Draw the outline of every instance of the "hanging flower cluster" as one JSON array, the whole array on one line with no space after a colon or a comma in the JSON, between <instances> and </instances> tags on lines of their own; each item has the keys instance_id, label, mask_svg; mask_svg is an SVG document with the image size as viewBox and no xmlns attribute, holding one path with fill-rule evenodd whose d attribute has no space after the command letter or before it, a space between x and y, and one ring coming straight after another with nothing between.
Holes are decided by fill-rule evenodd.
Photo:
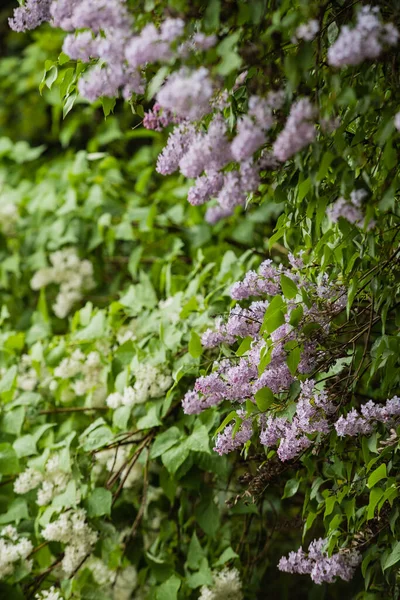
<instances>
[{"instance_id":1,"label":"hanging flower cluster","mask_svg":"<svg viewBox=\"0 0 400 600\"><path fill-rule=\"evenodd\" d=\"M328 49L328 60L329 64L335 67L344 67L350 65L357 65L366 60L377 59L386 47L396 46L399 40L399 33L396 27L392 23L382 24L379 18L379 7L364 6L360 10L357 16L356 26L352 28L343 26L338 37L334 44Z\"/></svg>"},{"instance_id":2,"label":"hanging flower cluster","mask_svg":"<svg viewBox=\"0 0 400 600\"><path fill-rule=\"evenodd\" d=\"M15 527L8 525L1 530L0 537L0 579L3 579L12 574L19 565L23 565L25 569L30 570L32 567L32 562L28 558L33 549L33 546L30 540L23 536L19 535Z\"/></svg>"},{"instance_id":3,"label":"hanging flower cluster","mask_svg":"<svg viewBox=\"0 0 400 600\"><path fill-rule=\"evenodd\" d=\"M354 574L356 568L361 561L361 556L357 551L341 552L329 556L325 550L327 540L321 538L311 542L306 553L300 548L297 552L290 552L288 558L281 557L278 567L281 571L290 573L309 574L312 580L317 584L321 584L325 582L330 583L334 582L338 577L346 581L351 580Z\"/></svg>"},{"instance_id":4,"label":"hanging flower cluster","mask_svg":"<svg viewBox=\"0 0 400 600\"><path fill-rule=\"evenodd\" d=\"M202 338L203 346L210 348L223 344L232 345L239 339L249 339L249 350L240 357L224 358L215 363L212 374L197 379L194 389L186 394L183 401L184 411L189 414L196 414L225 400L241 404L247 401L262 407L259 398L265 393L276 407L273 411L263 409L257 417L246 416L242 408L237 411L239 427L228 424L225 430L217 436L215 450L222 455L242 446L251 438L255 420L261 429L260 442L267 446L273 446L280 442L278 452L281 460L288 460L310 445L309 435L328 432L327 416L335 411L326 393L315 388L315 382L311 379L301 383L301 391L295 406L295 415L291 418L278 414L284 410L289 390L297 378L296 374L303 375L317 369L325 354L321 347L324 339L329 333L331 320L346 306L346 295L340 287L326 282L320 285L309 282L301 271L302 261L291 256L291 268L277 267L269 260L262 263L258 273L251 271L230 289L232 298L242 300L254 296L266 296L273 299L254 302L247 308L235 306L225 324L220 321L215 329L206 331ZM310 326L318 331L318 339L306 333ZM286 304L281 297L282 291L292 298ZM298 293L302 300L294 301Z\"/></svg>"},{"instance_id":5,"label":"hanging flower cluster","mask_svg":"<svg viewBox=\"0 0 400 600\"><path fill-rule=\"evenodd\" d=\"M86 512L82 509L77 509L64 512L54 521L48 524L42 531L42 535L45 540L59 542L65 545L64 554L62 561L62 567L67 576L72 575L77 568L79 568L85 559L91 552L98 538L98 534L86 523Z\"/></svg>"}]
</instances>

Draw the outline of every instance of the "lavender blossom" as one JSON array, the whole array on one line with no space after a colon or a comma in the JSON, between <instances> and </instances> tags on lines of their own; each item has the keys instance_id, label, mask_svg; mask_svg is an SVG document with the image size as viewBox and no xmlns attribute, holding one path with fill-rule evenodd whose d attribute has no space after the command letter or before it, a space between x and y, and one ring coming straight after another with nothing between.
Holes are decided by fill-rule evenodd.
<instances>
[{"instance_id":1,"label":"lavender blossom","mask_svg":"<svg viewBox=\"0 0 400 600\"><path fill-rule=\"evenodd\" d=\"M15 9L14 8L13 17L9 19L9 25L15 32L22 32L34 29L43 23L49 21L51 17L50 8L52 0L26 0L26 4Z\"/></svg>"},{"instance_id":2,"label":"lavender blossom","mask_svg":"<svg viewBox=\"0 0 400 600\"><path fill-rule=\"evenodd\" d=\"M196 134L194 126L186 123L182 123L175 128L169 136L166 146L158 158L156 170L163 175L171 174L178 169L181 160L195 138Z\"/></svg>"},{"instance_id":3,"label":"lavender blossom","mask_svg":"<svg viewBox=\"0 0 400 600\"><path fill-rule=\"evenodd\" d=\"M290 113L283 130L279 135L276 140L273 147L273 152L276 158L283 163L296 153L315 140L316 136L316 130L314 122L315 116L315 110L308 98L302 98L293 104L291 108Z\"/></svg>"},{"instance_id":4,"label":"lavender blossom","mask_svg":"<svg viewBox=\"0 0 400 600\"><path fill-rule=\"evenodd\" d=\"M188 198L189 203L193 205L199 205L203 204L218 194L222 187L224 182L224 177L222 173L216 172L211 173L197 178L194 186L189 189Z\"/></svg>"},{"instance_id":5,"label":"lavender blossom","mask_svg":"<svg viewBox=\"0 0 400 600\"><path fill-rule=\"evenodd\" d=\"M266 142L265 134L259 126L253 122L251 118L246 116L239 119L237 127L238 132L231 145L232 156L238 161L246 160L252 157L252 155Z\"/></svg>"},{"instance_id":6,"label":"lavender blossom","mask_svg":"<svg viewBox=\"0 0 400 600\"><path fill-rule=\"evenodd\" d=\"M392 399L388 400L385 405L378 405L371 401L361 406L361 416L354 407L345 417L341 415L335 424L336 431L339 437L349 436L354 437L358 435L366 435L372 432L373 426L380 422L386 424L392 424L400 415L400 398L395 395Z\"/></svg>"},{"instance_id":7,"label":"lavender blossom","mask_svg":"<svg viewBox=\"0 0 400 600\"><path fill-rule=\"evenodd\" d=\"M214 91L212 82L207 69L202 67L195 71L190 71L186 68L182 68L177 72L172 74L161 88L157 95L157 100L162 107L173 111L180 117L187 118L193 121L200 119L211 110L210 101Z\"/></svg>"},{"instance_id":8,"label":"lavender blossom","mask_svg":"<svg viewBox=\"0 0 400 600\"><path fill-rule=\"evenodd\" d=\"M378 16L379 10L377 7L366 6L361 8L357 16L356 26L351 29L347 26L342 27L339 36L333 45L328 49L328 62L331 66L338 67L342 67L350 65L357 65L366 60L377 59L386 46L393 46L397 45L399 37L399 32L392 23L382 24Z\"/></svg>"},{"instance_id":9,"label":"lavender blossom","mask_svg":"<svg viewBox=\"0 0 400 600\"><path fill-rule=\"evenodd\" d=\"M252 436L252 423L251 419L244 419L241 424L237 432L233 435L234 425L230 424L226 426L223 432L217 435L216 443L214 449L221 456L242 447Z\"/></svg>"},{"instance_id":10,"label":"lavender blossom","mask_svg":"<svg viewBox=\"0 0 400 600\"><path fill-rule=\"evenodd\" d=\"M337 223L340 217L359 227L364 227L365 217L363 212L361 209L362 200L366 197L367 192L361 189L352 191L350 195L350 200L346 201L343 197L338 198L329 208L327 212L328 216L332 222ZM375 223L372 219L367 226L368 230L374 228Z\"/></svg>"},{"instance_id":11,"label":"lavender blossom","mask_svg":"<svg viewBox=\"0 0 400 600\"><path fill-rule=\"evenodd\" d=\"M281 558L278 565L279 570L289 573L310 574L312 580L317 584L321 584L325 582L332 583L339 577L345 581L350 581L354 574L356 568L361 561L361 556L359 552L355 551L340 551L330 557L324 549L327 544L327 540L320 539L311 542L309 546L307 555L301 548L296 552L290 552L288 558L284 557Z\"/></svg>"}]
</instances>

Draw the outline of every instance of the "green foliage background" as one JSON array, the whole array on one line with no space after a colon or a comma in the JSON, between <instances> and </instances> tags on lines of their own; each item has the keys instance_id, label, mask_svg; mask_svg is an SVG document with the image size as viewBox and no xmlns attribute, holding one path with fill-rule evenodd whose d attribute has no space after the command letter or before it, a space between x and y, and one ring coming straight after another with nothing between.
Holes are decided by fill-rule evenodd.
<instances>
[{"instance_id":1,"label":"green foliage background","mask_svg":"<svg viewBox=\"0 0 400 600\"><path fill-rule=\"evenodd\" d=\"M262 480L267 457L261 447L252 447L247 453L218 457L212 450L212 437L230 409L229 405L194 416L184 416L179 402L198 376L209 372L216 355L202 350L199 335L231 307L230 285L267 257L287 265L287 252L303 250L311 257L308 275L314 281L323 273L349 287L348 324L366 334L365 321L357 315L372 303L375 319L366 336L352 340L352 329L336 335L341 348L334 357L343 368L352 356L363 366L347 384L353 399L387 399L399 390L398 244L399 212L397 199L399 138L392 123L398 100L398 71L387 63L367 65L347 78L310 69L315 57L306 43L272 62L275 77L285 77L291 91L315 92L323 109L343 112L341 126L294 160L294 165L264 181L246 216L242 210L214 228L204 222L204 210L187 204L188 183L180 176L160 177L155 172L155 162L167 136L140 128L140 112L119 101L105 120L108 107L78 100L70 107L65 85L75 76L75 66L59 61L62 33L45 27L24 37L8 31L6 21L13 3L1 7L0 110L0 212L7 203L16 206L17 216L9 226L0 218L0 386L1 408L0 439L0 525L12 523L36 539L33 572L18 571L0 583L0 598L31 598L41 587L59 583L65 598L111 600L113 591L97 584L88 568L83 567L73 578L61 580L50 571L47 579L40 578L62 551L58 544L40 546L38 531L60 509L82 505L101 534L94 553L113 571L134 564L139 575L135 598L170 600L199 597L199 586L212 584L211 569L238 566L246 599L274 597L318 600L343 597L367 600L398 597L398 444L381 448L382 432L349 444L334 438L315 459L291 463ZM308 578L281 574L276 567L279 558L308 540L329 534L332 541L361 532L365 541L364 562L352 582L315 586ZM35 272L47 265L51 253L70 245L93 264L96 284L67 319L57 319L51 307L59 289L54 285L35 293L29 284ZM105 410L97 396L121 389L131 380L137 363L160 365L173 376L173 386L165 395L129 412ZM71 484L45 508L35 504L35 495L17 496L13 490L14 478L30 464L43 465L46 449L61 453ZM133 453L144 444L139 459L143 476L134 488L121 488L118 482L92 476L97 451L129 434ZM376 229L366 232L343 221L334 227L324 219L328 203L362 183L370 190L367 217L378 219ZM61 379L55 373L57 366L78 348L86 355L97 351L101 363L96 386L80 397L71 392L73 381ZM261 32L260 44L266 46L295 20L291 8L306 11L307 3L282 2L276 10L284 20ZM220 15L222 20L239 19L244 42L251 32L260 2L240 3L239 14ZM38 379L34 390L24 391L18 384L25 354ZM206 13L212 30L214 7L220 3L210 2ZM228 71L235 60L230 54L220 60ZM122 542L118 533L128 527L132 535ZM135 336L122 342L119 334L129 331Z\"/></svg>"}]
</instances>

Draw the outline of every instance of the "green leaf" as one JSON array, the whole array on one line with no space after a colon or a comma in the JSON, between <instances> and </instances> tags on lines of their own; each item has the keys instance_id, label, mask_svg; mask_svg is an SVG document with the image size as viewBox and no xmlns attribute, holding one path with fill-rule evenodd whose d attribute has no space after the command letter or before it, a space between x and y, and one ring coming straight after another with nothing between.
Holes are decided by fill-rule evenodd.
<instances>
[{"instance_id":1,"label":"green leaf","mask_svg":"<svg viewBox=\"0 0 400 600\"><path fill-rule=\"evenodd\" d=\"M289 498L295 495L298 490L300 484L300 480L296 479L289 479L286 483L285 485L284 492L282 499Z\"/></svg>"},{"instance_id":2,"label":"green leaf","mask_svg":"<svg viewBox=\"0 0 400 600\"><path fill-rule=\"evenodd\" d=\"M19 458L29 456L37 453L36 441L33 435L27 433L27 435L17 438L13 444L13 447L16 453Z\"/></svg>"},{"instance_id":3,"label":"green leaf","mask_svg":"<svg viewBox=\"0 0 400 600\"><path fill-rule=\"evenodd\" d=\"M200 336L193 330L192 329L188 347L190 355L194 358L197 358L201 356L203 349L201 342Z\"/></svg>"},{"instance_id":4,"label":"green leaf","mask_svg":"<svg viewBox=\"0 0 400 600\"><path fill-rule=\"evenodd\" d=\"M187 558L187 565L190 569L195 570L199 569L203 558L205 555L205 553L201 546L195 531L191 539L188 551Z\"/></svg>"},{"instance_id":5,"label":"green leaf","mask_svg":"<svg viewBox=\"0 0 400 600\"><path fill-rule=\"evenodd\" d=\"M244 338L241 343L237 351L236 352L236 356L242 356L247 353L251 346L253 339L251 336L247 336L249 337Z\"/></svg>"},{"instance_id":6,"label":"green leaf","mask_svg":"<svg viewBox=\"0 0 400 600\"><path fill-rule=\"evenodd\" d=\"M4 402L8 402L12 399L13 395L13 391L16 379L17 373L17 367L18 366L14 365L9 368L1 378L0 381L0 394Z\"/></svg>"},{"instance_id":7,"label":"green leaf","mask_svg":"<svg viewBox=\"0 0 400 600\"><path fill-rule=\"evenodd\" d=\"M96 517L111 514L112 499L112 495L111 491L104 488L95 488L92 492L88 498L88 517Z\"/></svg>"},{"instance_id":8,"label":"green leaf","mask_svg":"<svg viewBox=\"0 0 400 600\"><path fill-rule=\"evenodd\" d=\"M14 448L8 443L0 443L0 473L3 475L9 475L17 473L19 470L19 462L17 454Z\"/></svg>"},{"instance_id":9,"label":"green leaf","mask_svg":"<svg viewBox=\"0 0 400 600\"><path fill-rule=\"evenodd\" d=\"M386 480L387 476L386 464L382 463L380 466L371 473L368 479L368 487L371 488L375 486L378 482L385 478Z\"/></svg>"},{"instance_id":10,"label":"green leaf","mask_svg":"<svg viewBox=\"0 0 400 600\"><path fill-rule=\"evenodd\" d=\"M220 524L220 513L218 508L213 499L207 496L206 498L203 498L199 505L196 507L195 514L198 523L205 533L207 535L211 537L215 537L218 531Z\"/></svg>"},{"instance_id":11,"label":"green leaf","mask_svg":"<svg viewBox=\"0 0 400 600\"><path fill-rule=\"evenodd\" d=\"M286 361L289 369L292 375L294 376L297 370L301 357L301 348L298 346L289 351Z\"/></svg>"},{"instance_id":12,"label":"green leaf","mask_svg":"<svg viewBox=\"0 0 400 600\"><path fill-rule=\"evenodd\" d=\"M233 547L227 547L223 552L217 561L215 562L213 566L215 567L222 566L233 559L237 558L240 556L231 548Z\"/></svg>"},{"instance_id":13,"label":"green leaf","mask_svg":"<svg viewBox=\"0 0 400 600\"><path fill-rule=\"evenodd\" d=\"M22 520L28 519L29 517L28 508L26 500L22 498L16 498L9 506L8 511L4 514L0 515L0 524L2 525L10 523L14 523L18 524Z\"/></svg>"},{"instance_id":14,"label":"green leaf","mask_svg":"<svg viewBox=\"0 0 400 600\"><path fill-rule=\"evenodd\" d=\"M175 474L179 468L189 456L189 450L184 443L172 447L161 455L161 459L164 465L167 469L170 474Z\"/></svg>"},{"instance_id":15,"label":"green leaf","mask_svg":"<svg viewBox=\"0 0 400 600\"><path fill-rule=\"evenodd\" d=\"M375 509L378 503L384 494L384 492L382 488L378 487L371 489L369 500L367 516L367 519L370 520L374 518Z\"/></svg>"},{"instance_id":16,"label":"green leaf","mask_svg":"<svg viewBox=\"0 0 400 600\"><path fill-rule=\"evenodd\" d=\"M90 432L83 444L83 449L88 452L99 448L105 445L112 440L113 436L112 430L107 426L104 425L97 428Z\"/></svg>"},{"instance_id":17,"label":"green leaf","mask_svg":"<svg viewBox=\"0 0 400 600\"><path fill-rule=\"evenodd\" d=\"M297 295L298 291L297 285L293 282L294 281L285 275L283 273L280 278L281 285L282 291L284 295L287 299L292 299Z\"/></svg>"},{"instance_id":18,"label":"green leaf","mask_svg":"<svg viewBox=\"0 0 400 600\"><path fill-rule=\"evenodd\" d=\"M263 323L261 328L261 332L266 331L269 333L271 333L279 327L285 323L284 310L287 308L281 296L277 295L271 301L264 315Z\"/></svg>"},{"instance_id":19,"label":"green leaf","mask_svg":"<svg viewBox=\"0 0 400 600\"><path fill-rule=\"evenodd\" d=\"M156 600L177 600L177 595L181 585L181 581L176 575L172 575L171 577L157 588L156 595Z\"/></svg>"},{"instance_id":20,"label":"green leaf","mask_svg":"<svg viewBox=\"0 0 400 600\"><path fill-rule=\"evenodd\" d=\"M290 315L289 323L294 327L297 327L303 317L304 313L303 307L300 305L293 309Z\"/></svg>"},{"instance_id":21,"label":"green leaf","mask_svg":"<svg viewBox=\"0 0 400 600\"><path fill-rule=\"evenodd\" d=\"M264 387L257 391L255 395L255 398L257 406L261 412L265 412L275 401L274 395L271 389L267 387Z\"/></svg>"},{"instance_id":22,"label":"green leaf","mask_svg":"<svg viewBox=\"0 0 400 600\"><path fill-rule=\"evenodd\" d=\"M383 569L384 571L392 566L397 563L400 559L400 542L396 542L392 549L392 550L386 559L383 565Z\"/></svg>"},{"instance_id":23,"label":"green leaf","mask_svg":"<svg viewBox=\"0 0 400 600\"><path fill-rule=\"evenodd\" d=\"M156 437L151 449L150 456L152 458L156 458L161 455L168 450L178 442L182 435L179 429L175 425L164 432L160 434Z\"/></svg>"}]
</instances>

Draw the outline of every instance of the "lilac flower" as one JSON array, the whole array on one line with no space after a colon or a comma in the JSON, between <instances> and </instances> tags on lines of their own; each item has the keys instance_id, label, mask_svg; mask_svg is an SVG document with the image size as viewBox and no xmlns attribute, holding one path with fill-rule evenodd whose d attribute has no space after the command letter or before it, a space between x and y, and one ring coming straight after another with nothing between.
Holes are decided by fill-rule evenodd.
<instances>
[{"instance_id":1,"label":"lilac flower","mask_svg":"<svg viewBox=\"0 0 400 600\"><path fill-rule=\"evenodd\" d=\"M222 187L224 182L224 177L222 173L218 172L213 172L207 175L204 175L196 179L195 185L190 188L188 194L188 200L191 205L199 205L203 204L218 194Z\"/></svg>"},{"instance_id":2,"label":"lilac flower","mask_svg":"<svg viewBox=\"0 0 400 600\"><path fill-rule=\"evenodd\" d=\"M155 103L152 109L144 114L143 125L146 129L158 131L162 131L166 127L172 123L176 123L180 122L180 119L176 118L174 114L170 111L162 108L160 104Z\"/></svg>"},{"instance_id":3,"label":"lilac flower","mask_svg":"<svg viewBox=\"0 0 400 600\"><path fill-rule=\"evenodd\" d=\"M224 175L224 184L218 195L217 200L222 209L233 211L234 207L244 204L246 196L241 187L240 183L240 175L238 171L230 171Z\"/></svg>"},{"instance_id":4,"label":"lilac flower","mask_svg":"<svg viewBox=\"0 0 400 600\"><path fill-rule=\"evenodd\" d=\"M210 104L210 100L214 92L213 85L207 69L202 67L192 72L186 68L182 68L177 72L172 74L161 88L157 95L157 100L162 107L173 111L180 117L187 118L193 121L200 119L211 110Z\"/></svg>"},{"instance_id":5,"label":"lilac flower","mask_svg":"<svg viewBox=\"0 0 400 600\"><path fill-rule=\"evenodd\" d=\"M254 118L256 124L265 131L271 128L275 122L272 113L272 108L276 108L280 103L282 96L281 92L269 92L269 93L266 99L259 96L251 96L249 99L249 108L248 115Z\"/></svg>"},{"instance_id":6,"label":"lilac flower","mask_svg":"<svg viewBox=\"0 0 400 600\"><path fill-rule=\"evenodd\" d=\"M182 157L179 163L180 172L187 177L192 178L198 177L204 171L206 162L206 156L204 152L204 137L201 133L197 133L193 139L186 153Z\"/></svg>"},{"instance_id":7,"label":"lilac flower","mask_svg":"<svg viewBox=\"0 0 400 600\"><path fill-rule=\"evenodd\" d=\"M340 416L334 426L339 437L350 436L365 435L371 433L375 424L381 422L385 424L391 424L394 420L400 416L400 398L395 395L392 399L388 400L385 405L378 405L371 401L361 406L361 416L354 407L346 416Z\"/></svg>"},{"instance_id":8,"label":"lilac flower","mask_svg":"<svg viewBox=\"0 0 400 600\"><path fill-rule=\"evenodd\" d=\"M80 60L85 63L90 62L92 57L97 57L98 53L97 46L97 40L94 39L92 33L88 31L77 33L76 35L72 34L67 35L64 40L62 50L66 54L73 60Z\"/></svg>"},{"instance_id":9,"label":"lilac flower","mask_svg":"<svg viewBox=\"0 0 400 600\"><path fill-rule=\"evenodd\" d=\"M277 159L284 163L289 158L306 146L315 140L316 134L316 130L314 122L315 116L315 110L308 98L302 98L293 104L290 110L290 113L283 130L279 135L276 140L273 147L273 152Z\"/></svg>"},{"instance_id":10,"label":"lilac flower","mask_svg":"<svg viewBox=\"0 0 400 600\"><path fill-rule=\"evenodd\" d=\"M164 175L170 174L178 169L180 161L188 149L196 135L195 127L192 124L183 123L174 128L174 129L169 136L166 146L161 154L159 155L156 168L158 172Z\"/></svg>"},{"instance_id":11,"label":"lilac flower","mask_svg":"<svg viewBox=\"0 0 400 600\"><path fill-rule=\"evenodd\" d=\"M252 423L251 419L244 419L241 424L237 432L233 436L234 425L230 424L226 426L223 432L217 435L216 443L214 449L220 455L226 454L243 446L251 437L253 432L252 429ZM243 419L243 414L238 413Z\"/></svg>"},{"instance_id":12,"label":"lilac flower","mask_svg":"<svg viewBox=\"0 0 400 600\"><path fill-rule=\"evenodd\" d=\"M232 143L231 148L232 154L236 161L248 160L266 141L265 134L262 129L247 116L245 116L238 120L237 130L237 134Z\"/></svg>"},{"instance_id":13,"label":"lilac flower","mask_svg":"<svg viewBox=\"0 0 400 600\"><path fill-rule=\"evenodd\" d=\"M66 31L72 31L76 28L73 24L73 17L75 8L78 6L80 0L57 0L56 2L52 1L51 4L50 11L52 19L52 24L54 27L58 27Z\"/></svg>"},{"instance_id":14,"label":"lilac flower","mask_svg":"<svg viewBox=\"0 0 400 600\"><path fill-rule=\"evenodd\" d=\"M385 46L393 46L397 45L399 37L399 32L392 23L382 24L378 17L379 9L375 7L366 6L361 8L357 16L356 26L351 29L347 26L343 26L336 41L328 50L328 63L335 67L343 67L349 65L357 65L368 59L375 59L381 54Z\"/></svg>"},{"instance_id":15,"label":"lilac flower","mask_svg":"<svg viewBox=\"0 0 400 600\"><path fill-rule=\"evenodd\" d=\"M352 191L350 195L350 200L348 201L341 197L335 201L333 205L329 207L327 214L331 221L335 223L338 222L339 218L343 218L359 227L364 227L365 217L363 212L361 209L362 200L366 197L367 192L361 189ZM368 225L368 229L374 228L375 222L372 220Z\"/></svg>"},{"instance_id":16,"label":"lilac flower","mask_svg":"<svg viewBox=\"0 0 400 600\"><path fill-rule=\"evenodd\" d=\"M41 24L50 20L51 16L50 11L50 7L52 0L26 0L26 4L15 9L14 8L13 17L9 19L9 24L12 29L17 32L25 32L23 31L34 29Z\"/></svg>"},{"instance_id":17,"label":"lilac flower","mask_svg":"<svg viewBox=\"0 0 400 600\"><path fill-rule=\"evenodd\" d=\"M164 41L171 43L183 35L185 26L185 22L179 18L168 18L161 24L160 33L160 38Z\"/></svg>"},{"instance_id":18,"label":"lilac flower","mask_svg":"<svg viewBox=\"0 0 400 600\"><path fill-rule=\"evenodd\" d=\"M77 29L87 28L96 33L102 30L112 29L120 31L128 29L131 25L131 19L127 10L124 0L83 0L77 2L73 10L71 21L72 25Z\"/></svg>"},{"instance_id":19,"label":"lilac flower","mask_svg":"<svg viewBox=\"0 0 400 600\"><path fill-rule=\"evenodd\" d=\"M296 28L295 36L293 42L295 43L299 40L311 41L315 38L319 31L319 23L316 19L311 19L306 23L302 24Z\"/></svg>"},{"instance_id":20,"label":"lilac flower","mask_svg":"<svg viewBox=\"0 0 400 600\"><path fill-rule=\"evenodd\" d=\"M153 24L149 24L144 27L139 36L133 37L126 46L125 54L128 64L133 68L137 68L147 64L160 61L163 62L168 61L173 55L172 51L168 42L161 40L158 30Z\"/></svg>"},{"instance_id":21,"label":"lilac flower","mask_svg":"<svg viewBox=\"0 0 400 600\"><path fill-rule=\"evenodd\" d=\"M307 555L301 548L296 552L290 552L288 558L284 557L281 558L278 565L279 570L290 573L310 574L312 580L317 584L322 584L323 582L332 583L338 577L346 581L350 581L354 574L356 568L361 561L361 555L358 551L339 552L329 557L324 549L328 541L323 539L319 539L311 542L309 546Z\"/></svg>"},{"instance_id":22,"label":"lilac flower","mask_svg":"<svg viewBox=\"0 0 400 600\"><path fill-rule=\"evenodd\" d=\"M205 219L207 223L211 224L215 224L221 220L230 216L234 213L234 207L230 208L225 208L221 206L217 205L208 208L205 215Z\"/></svg>"}]
</instances>

